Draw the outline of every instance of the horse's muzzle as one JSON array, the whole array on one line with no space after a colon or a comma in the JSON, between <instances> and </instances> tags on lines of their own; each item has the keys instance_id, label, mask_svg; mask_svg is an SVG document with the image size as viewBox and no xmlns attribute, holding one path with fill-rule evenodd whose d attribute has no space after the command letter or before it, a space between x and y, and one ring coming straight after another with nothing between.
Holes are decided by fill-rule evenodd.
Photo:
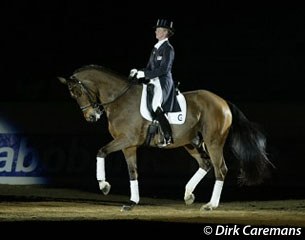
<instances>
[{"instance_id":1,"label":"horse's muzzle","mask_svg":"<svg viewBox=\"0 0 305 240\"><path fill-rule=\"evenodd\" d=\"M98 120L95 115L90 115L87 119L88 122L96 122Z\"/></svg>"},{"instance_id":2,"label":"horse's muzzle","mask_svg":"<svg viewBox=\"0 0 305 240\"><path fill-rule=\"evenodd\" d=\"M88 115L86 116L85 117L88 122L94 122L98 121L101 115L101 111L98 109L94 109L95 110Z\"/></svg>"}]
</instances>

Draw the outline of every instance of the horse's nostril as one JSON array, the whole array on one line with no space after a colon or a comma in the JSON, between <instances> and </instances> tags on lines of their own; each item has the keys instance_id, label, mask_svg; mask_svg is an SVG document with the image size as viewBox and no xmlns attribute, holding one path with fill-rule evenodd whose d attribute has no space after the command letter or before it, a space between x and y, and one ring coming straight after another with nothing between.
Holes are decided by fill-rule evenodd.
<instances>
[{"instance_id":1,"label":"horse's nostril","mask_svg":"<svg viewBox=\"0 0 305 240\"><path fill-rule=\"evenodd\" d=\"M89 120L91 121L95 121L95 116L94 115L90 115Z\"/></svg>"}]
</instances>

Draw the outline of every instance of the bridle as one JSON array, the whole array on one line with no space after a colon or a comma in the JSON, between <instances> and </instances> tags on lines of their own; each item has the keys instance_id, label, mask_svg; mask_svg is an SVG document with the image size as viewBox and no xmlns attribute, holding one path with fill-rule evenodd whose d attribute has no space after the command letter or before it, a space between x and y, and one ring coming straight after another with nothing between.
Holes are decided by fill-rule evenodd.
<instances>
[{"instance_id":1,"label":"bridle","mask_svg":"<svg viewBox=\"0 0 305 240\"><path fill-rule=\"evenodd\" d=\"M114 102L127 93L128 90L132 87L133 83L131 82L122 90L120 94L113 99L107 102L103 103L98 103L95 96L97 94L90 89L82 82L78 79L77 78L76 76L72 75L70 78L70 80L79 85L83 95L84 93L87 97L89 101L89 104L82 106L80 106L80 109L84 112L87 108L91 107L99 111L101 116L104 113L104 107L110 104ZM72 89L76 86L69 86L70 93L72 90ZM101 111L100 106L102 106L103 108Z\"/></svg>"}]
</instances>

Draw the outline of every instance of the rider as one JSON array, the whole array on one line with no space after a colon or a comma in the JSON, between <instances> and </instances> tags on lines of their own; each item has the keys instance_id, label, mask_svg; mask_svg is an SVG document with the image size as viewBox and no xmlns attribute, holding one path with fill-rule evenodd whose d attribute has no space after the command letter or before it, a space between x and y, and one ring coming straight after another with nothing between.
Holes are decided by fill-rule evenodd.
<instances>
[{"instance_id":1,"label":"rider","mask_svg":"<svg viewBox=\"0 0 305 240\"><path fill-rule=\"evenodd\" d=\"M181 110L177 101L174 83L172 77L171 69L173 64L175 54L173 46L169 43L169 39L174 33L173 22L165 19L158 19L155 27L155 35L158 42L154 46L152 51L146 68L140 70L132 69L130 72L130 77L136 77L137 79L144 78L149 81L147 88L147 91L153 92L153 97L149 104L156 103L157 107L152 108L154 112L152 115L153 119L159 122L164 135L164 141L163 146L173 143L172 132L171 127L165 114L169 112L176 112Z\"/></svg>"}]
</instances>

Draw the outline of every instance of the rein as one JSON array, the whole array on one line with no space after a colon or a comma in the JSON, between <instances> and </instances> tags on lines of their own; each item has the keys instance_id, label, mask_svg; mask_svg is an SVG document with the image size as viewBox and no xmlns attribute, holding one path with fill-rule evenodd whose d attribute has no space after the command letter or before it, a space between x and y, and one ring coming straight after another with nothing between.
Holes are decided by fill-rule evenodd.
<instances>
[{"instance_id":1,"label":"rein","mask_svg":"<svg viewBox=\"0 0 305 240\"><path fill-rule=\"evenodd\" d=\"M130 82L124 90L123 88L123 91L117 96L112 100L105 103L104 103L99 104L103 106L103 107L114 102L127 93L127 91L131 88L133 84L131 83Z\"/></svg>"}]
</instances>

